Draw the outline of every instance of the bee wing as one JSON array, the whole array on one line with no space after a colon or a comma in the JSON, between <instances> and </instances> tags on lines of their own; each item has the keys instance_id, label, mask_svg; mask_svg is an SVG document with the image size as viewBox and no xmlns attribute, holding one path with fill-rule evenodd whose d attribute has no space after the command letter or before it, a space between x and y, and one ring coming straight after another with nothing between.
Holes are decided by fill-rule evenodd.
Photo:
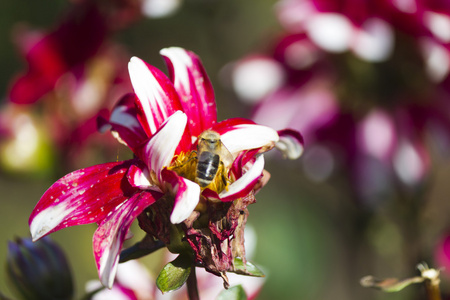
<instances>
[{"instance_id":1,"label":"bee wing","mask_svg":"<svg viewBox=\"0 0 450 300\"><path fill-rule=\"evenodd\" d=\"M231 153L221 141L220 153L221 161L224 163L225 167L229 168L232 164L234 160L233 156Z\"/></svg>"}]
</instances>

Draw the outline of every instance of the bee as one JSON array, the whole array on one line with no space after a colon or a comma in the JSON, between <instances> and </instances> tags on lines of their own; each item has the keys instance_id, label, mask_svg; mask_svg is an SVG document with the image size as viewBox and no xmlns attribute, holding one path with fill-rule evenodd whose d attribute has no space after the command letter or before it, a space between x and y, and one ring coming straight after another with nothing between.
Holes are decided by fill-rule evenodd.
<instances>
[{"instance_id":1,"label":"bee","mask_svg":"<svg viewBox=\"0 0 450 300\"><path fill-rule=\"evenodd\" d=\"M207 130L199 135L197 150L197 163L195 180L203 189L213 182L217 175L221 176L224 185L227 186L226 172L225 167L230 166L233 161L232 155L229 151L223 144L220 138L220 134L211 130Z\"/></svg>"}]
</instances>

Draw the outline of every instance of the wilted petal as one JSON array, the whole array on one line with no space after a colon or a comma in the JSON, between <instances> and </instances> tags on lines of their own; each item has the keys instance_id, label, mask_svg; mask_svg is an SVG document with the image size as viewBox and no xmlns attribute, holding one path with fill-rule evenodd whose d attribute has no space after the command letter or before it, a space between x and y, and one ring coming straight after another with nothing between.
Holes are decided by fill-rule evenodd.
<instances>
[{"instance_id":1,"label":"wilted petal","mask_svg":"<svg viewBox=\"0 0 450 300\"><path fill-rule=\"evenodd\" d=\"M138 98L137 103L138 107L141 111L141 122L148 136L153 135L164 122L170 116L177 110L182 110L177 93L173 85L164 73L158 69L148 64L142 60L136 57L132 57L128 65L130 77L134 90Z\"/></svg>"},{"instance_id":2,"label":"wilted petal","mask_svg":"<svg viewBox=\"0 0 450 300\"><path fill-rule=\"evenodd\" d=\"M165 169L162 172L165 183L166 182L170 185L172 190L175 195L175 201L173 210L171 214L171 223L176 224L183 222L187 218L188 218L198 204L200 197L200 187L198 184L178 175L175 172Z\"/></svg>"},{"instance_id":3,"label":"wilted petal","mask_svg":"<svg viewBox=\"0 0 450 300\"><path fill-rule=\"evenodd\" d=\"M30 217L29 221L30 229L33 239L36 240L49 233L55 231L71 226L91 223L100 221L112 210L121 203L126 200L126 193L132 194L133 190L125 177L126 170L136 161L132 160L127 161L106 163L75 171L63 177L56 182L46 191L37 204Z\"/></svg>"},{"instance_id":4,"label":"wilted petal","mask_svg":"<svg viewBox=\"0 0 450 300\"><path fill-rule=\"evenodd\" d=\"M192 135L197 136L202 132L210 127L215 123L217 118L216 107L213 88L200 60L194 53L178 47L164 48L160 52L165 59L169 71L170 77L180 98L181 103L183 110L188 116L189 122L188 126Z\"/></svg>"},{"instance_id":5,"label":"wilted petal","mask_svg":"<svg viewBox=\"0 0 450 300\"><path fill-rule=\"evenodd\" d=\"M263 155L259 155L256 159L252 166L250 168L245 174L230 185L227 190L225 190L218 195L213 192L212 194L210 190L204 190L204 195L209 198L214 198L219 199L224 202L228 202L247 195L251 192L262 175L264 168L264 159Z\"/></svg>"},{"instance_id":6,"label":"wilted petal","mask_svg":"<svg viewBox=\"0 0 450 300\"><path fill-rule=\"evenodd\" d=\"M284 130L278 131L279 141L275 144L276 148L282 152L287 158L292 159L296 159L300 157L303 152L304 148L304 143L302 135L298 131L286 129Z\"/></svg>"},{"instance_id":7,"label":"wilted petal","mask_svg":"<svg viewBox=\"0 0 450 300\"><path fill-rule=\"evenodd\" d=\"M278 133L273 129L266 126L254 124L238 124L233 126L229 126L225 131L218 128L212 128L221 134L221 141L232 154L235 158L240 151L264 147L272 148L279 139Z\"/></svg>"},{"instance_id":8,"label":"wilted petal","mask_svg":"<svg viewBox=\"0 0 450 300\"><path fill-rule=\"evenodd\" d=\"M175 151L183 135L187 122L187 117L182 111L177 111L162 125L160 129L150 140L145 147L142 159L146 163L150 170L154 171L161 182L160 173L165 166L169 166L174 156Z\"/></svg>"},{"instance_id":9,"label":"wilted petal","mask_svg":"<svg viewBox=\"0 0 450 300\"><path fill-rule=\"evenodd\" d=\"M110 288L112 287L118 264L120 251L124 240L134 219L147 207L157 201L152 194L148 192L142 192L134 195L110 212L100 224L93 237L93 244L94 252L100 279L104 285Z\"/></svg>"}]
</instances>

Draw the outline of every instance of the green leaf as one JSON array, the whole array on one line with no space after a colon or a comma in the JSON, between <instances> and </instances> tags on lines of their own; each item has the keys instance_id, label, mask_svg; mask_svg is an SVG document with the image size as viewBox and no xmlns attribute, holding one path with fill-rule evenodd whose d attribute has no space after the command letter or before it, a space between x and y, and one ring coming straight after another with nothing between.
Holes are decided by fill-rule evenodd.
<instances>
[{"instance_id":1,"label":"green leaf","mask_svg":"<svg viewBox=\"0 0 450 300\"><path fill-rule=\"evenodd\" d=\"M245 265L243 261L241 258L237 257L234 260L234 272L238 274L250 276L259 277L265 277L264 273L257 267L255 265L248 261L247 261Z\"/></svg>"},{"instance_id":2,"label":"green leaf","mask_svg":"<svg viewBox=\"0 0 450 300\"><path fill-rule=\"evenodd\" d=\"M245 291L241 285L238 285L231 287L228 289L222 291L216 299L217 300L247 300L247 296L245 292Z\"/></svg>"},{"instance_id":3,"label":"green leaf","mask_svg":"<svg viewBox=\"0 0 450 300\"><path fill-rule=\"evenodd\" d=\"M180 254L175 260L165 265L163 269L160 273L156 281L157 287L164 293L176 290L182 287L187 280L193 266L193 262L189 255L184 254Z\"/></svg>"}]
</instances>

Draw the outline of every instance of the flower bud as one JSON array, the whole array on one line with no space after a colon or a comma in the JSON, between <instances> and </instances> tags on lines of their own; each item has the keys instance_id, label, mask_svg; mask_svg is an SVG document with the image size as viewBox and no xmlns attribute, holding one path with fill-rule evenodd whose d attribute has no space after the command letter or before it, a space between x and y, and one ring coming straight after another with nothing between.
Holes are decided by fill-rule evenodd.
<instances>
[{"instance_id":1,"label":"flower bud","mask_svg":"<svg viewBox=\"0 0 450 300\"><path fill-rule=\"evenodd\" d=\"M16 238L15 242L8 242L8 249L7 274L12 286L20 299L35 300L41 299L56 300L71 299L73 295L73 284L72 277L68 263L62 250L53 242L49 238L45 238L33 243L30 238Z\"/></svg>"}]
</instances>

